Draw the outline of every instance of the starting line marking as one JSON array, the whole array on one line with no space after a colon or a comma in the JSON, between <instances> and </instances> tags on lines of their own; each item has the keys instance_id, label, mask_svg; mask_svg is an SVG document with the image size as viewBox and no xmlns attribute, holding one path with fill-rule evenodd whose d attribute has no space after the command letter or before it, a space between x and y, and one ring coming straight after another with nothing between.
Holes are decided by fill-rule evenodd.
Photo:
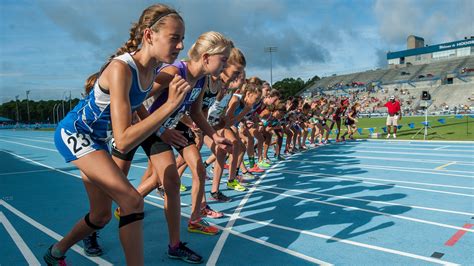
<instances>
[{"instance_id":1,"label":"starting line marking","mask_svg":"<svg viewBox=\"0 0 474 266\"><path fill-rule=\"evenodd\" d=\"M462 236L467 232L463 230L459 230L444 244L447 246L453 246L455 245L457 241L459 241ZM466 224L462 227L468 229L473 228L474 224Z\"/></svg>"}]
</instances>

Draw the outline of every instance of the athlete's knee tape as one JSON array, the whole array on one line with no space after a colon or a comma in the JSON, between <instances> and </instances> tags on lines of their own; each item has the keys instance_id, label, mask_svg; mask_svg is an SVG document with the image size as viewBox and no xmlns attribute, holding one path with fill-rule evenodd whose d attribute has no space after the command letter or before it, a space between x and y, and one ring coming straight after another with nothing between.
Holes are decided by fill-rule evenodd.
<instances>
[{"instance_id":1,"label":"athlete's knee tape","mask_svg":"<svg viewBox=\"0 0 474 266\"><path fill-rule=\"evenodd\" d=\"M144 219L144 212L139 212L141 213L134 213L124 216L120 216L119 227L119 228L134 222L139 221Z\"/></svg>"},{"instance_id":2,"label":"athlete's knee tape","mask_svg":"<svg viewBox=\"0 0 474 266\"><path fill-rule=\"evenodd\" d=\"M93 229L98 230L102 229L105 226L100 226L96 225L91 222L89 217L89 213L87 213L84 218L85 221L88 226Z\"/></svg>"}]
</instances>

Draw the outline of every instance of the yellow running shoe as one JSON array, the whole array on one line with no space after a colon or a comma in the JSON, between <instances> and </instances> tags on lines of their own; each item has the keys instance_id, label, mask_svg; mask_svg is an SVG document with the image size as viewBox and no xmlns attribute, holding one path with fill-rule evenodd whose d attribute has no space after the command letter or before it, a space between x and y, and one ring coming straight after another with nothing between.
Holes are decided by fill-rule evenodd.
<instances>
[{"instance_id":1,"label":"yellow running shoe","mask_svg":"<svg viewBox=\"0 0 474 266\"><path fill-rule=\"evenodd\" d=\"M240 183L237 179L233 179L235 180L229 181L227 182L227 186L230 190L231 189L238 191L242 191L241 192L246 190L246 188L240 184Z\"/></svg>"},{"instance_id":2,"label":"yellow running shoe","mask_svg":"<svg viewBox=\"0 0 474 266\"><path fill-rule=\"evenodd\" d=\"M119 222L120 220L120 209L118 206L114 211L114 216Z\"/></svg>"}]
</instances>

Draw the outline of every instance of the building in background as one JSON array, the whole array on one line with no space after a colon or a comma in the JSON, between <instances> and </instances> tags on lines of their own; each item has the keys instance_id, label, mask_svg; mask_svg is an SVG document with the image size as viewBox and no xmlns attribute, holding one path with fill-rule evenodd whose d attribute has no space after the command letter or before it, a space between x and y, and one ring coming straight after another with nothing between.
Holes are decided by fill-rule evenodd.
<instances>
[{"instance_id":1,"label":"building in background","mask_svg":"<svg viewBox=\"0 0 474 266\"><path fill-rule=\"evenodd\" d=\"M455 59L456 58L474 55L474 36L457 41L433 45L428 46L424 44L424 39L418 36L410 35L407 39L407 50L392 52L388 52L387 55L388 64L389 68L396 68L413 65L427 64L443 60Z\"/></svg>"}]
</instances>

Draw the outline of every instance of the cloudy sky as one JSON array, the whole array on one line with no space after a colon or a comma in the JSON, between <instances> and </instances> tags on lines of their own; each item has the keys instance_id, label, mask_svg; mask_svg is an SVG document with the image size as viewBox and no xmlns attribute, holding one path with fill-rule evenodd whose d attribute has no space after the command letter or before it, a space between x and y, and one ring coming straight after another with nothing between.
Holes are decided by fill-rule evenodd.
<instances>
[{"instance_id":1,"label":"cloudy sky","mask_svg":"<svg viewBox=\"0 0 474 266\"><path fill-rule=\"evenodd\" d=\"M351 1L313 0L178 0L161 2L171 5L181 13L186 23L186 34L185 49L180 56L185 56L187 49L201 33L211 30L222 32L231 39L246 54L248 75L255 75L270 81L270 55L264 52L264 47L275 46L278 50L273 56L273 82L289 77L308 79L315 75L324 76L336 73L347 73L384 67L386 62L386 52L406 49L406 37L411 34L424 37L426 45L453 41L474 35L473 16L474 0L355 0ZM17 94L24 99L26 90L31 90L30 99L59 99L71 93L73 97L79 97L84 81L88 75L98 70L106 58L127 40L131 23L137 20L143 9L156 2L145 0L0 0L0 102L13 100Z\"/></svg>"}]
</instances>

